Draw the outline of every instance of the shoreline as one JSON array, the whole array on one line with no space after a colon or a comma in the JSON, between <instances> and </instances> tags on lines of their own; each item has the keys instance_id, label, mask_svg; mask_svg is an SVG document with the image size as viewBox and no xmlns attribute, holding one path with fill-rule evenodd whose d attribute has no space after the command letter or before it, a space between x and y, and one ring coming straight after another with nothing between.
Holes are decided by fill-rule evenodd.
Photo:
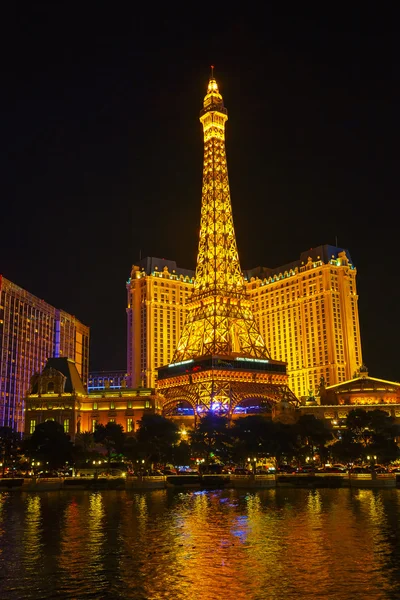
<instances>
[{"instance_id":1,"label":"shoreline","mask_svg":"<svg viewBox=\"0 0 400 600\"><path fill-rule=\"evenodd\" d=\"M204 475L149 476L141 477L102 477L97 479L92 477L22 478L8 478L0 479L0 492L25 492L86 490L93 491L109 490L120 491L130 490L137 491L144 491L158 489L173 489L177 490L202 489L271 489L283 487L316 489L325 488L346 488L391 489L400 488L400 476L390 474L378 475L374 477L370 474L354 475L345 474L341 475L310 475L242 475L238 476Z\"/></svg>"}]
</instances>

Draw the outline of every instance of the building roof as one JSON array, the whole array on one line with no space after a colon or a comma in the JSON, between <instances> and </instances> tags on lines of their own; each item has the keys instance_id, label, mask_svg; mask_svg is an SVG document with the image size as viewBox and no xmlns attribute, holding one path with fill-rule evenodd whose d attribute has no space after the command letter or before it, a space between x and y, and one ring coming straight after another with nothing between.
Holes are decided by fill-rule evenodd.
<instances>
[{"instance_id":1,"label":"building roof","mask_svg":"<svg viewBox=\"0 0 400 600\"><path fill-rule=\"evenodd\" d=\"M324 244L302 252L298 260L273 268L260 266L247 270L243 271L245 279L249 280L253 277L263 279L298 268L306 264L309 257L314 262L321 260L324 264L328 264L332 259L337 260L341 251L345 253L350 264L352 265L352 260L349 252L347 249L327 244ZM177 266L176 261L153 257L146 257L138 261L137 265L148 275L156 271L162 272L165 266L168 268L169 273L175 272L178 276L181 275L192 278L196 275L194 270L186 269Z\"/></svg>"},{"instance_id":2,"label":"building roof","mask_svg":"<svg viewBox=\"0 0 400 600\"><path fill-rule=\"evenodd\" d=\"M148 276L155 271L163 271L165 266L171 274L174 270L177 275L182 275L186 277L194 277L195 272L190 269L183 269L177 265L174 260L168 260L164 258L157 258L154 256L147 256L138 262L138 266L144 270Z\"/></svg>"},{"instance_id":3,"label":"building roof","mask_svg":"<svg viewBox=\"0 0 400 600\"><path fill-rule=\"evenodd\" d=\"M400 395L400 383L380 379L369 376L367 371L352 379L333 385L321 389L320 400L320 405L337 405L340 397L348 397L350 401L352 397L358 398L360 394L364 398L375 398L374 405L378 399L382 400L386 394L394 395L397 399Z\"/></svg>"},{"instance_id":4,"label":"building roof","mask_svg":"<svg viewBox=\"0 0 400 600\"><path fill-rule=\"evenodd\" d=\"M89 374L89 378L92 377L105 377L122 376L126 376L127 374L126 369L122 370L123 369L114 369L116 370L98 371L90 371Z\"/></svg>"},{"instance_id":5,"label":"building roof","mask_svg":"<svg viewBox=\"0 0 400 600\"><path fill-rule=\"evenodd\" d=\"M360 376L349 380L345 381L325 388L327 392L343 393L355 391L384 391L393 388L399 391L400 387L400 382L394 382L368 376Z\"/></svg>"},{"instance_id":6,"label":"building roof","mask_svg":"<svg viewBox=\"0 0 400 600\"><path fill-rule=\"evenodd\" d=\"M307 262L309 257L315 262L321 260L324 264L328 264L332 259L337 260L340 252L345 252L349 263L352 264L351 256L347 249L325 244L310 249L301 253L298 260L273 268L259 266L244 272L245 277L248 281L253 277L263 279L304 266Z\"/></svg>"},{"instance_id":7,"label":"building roof","mask_svg":"<svg viewBox=\"0 0 400 600\"><path fill-rule=\"evenodd\" d=\"M177 266L176 261L153 257L146 257L137 262L138 266L142 268L146 272L147 276L157 270L161 273L166 266L168 269L169 273L175 272L178 276L179 275L187 276L191 278L195 276L195 271L181 268Z\"/></svg>"},{"instance_id":8,"label":"building roof","mask_svg":"<svg viewBox=\"0 0 400 600\"><path fill-rule=\"evenodd\" d=\"M45 366L42 372L42 374L48 369L52 368L63 374L66 378L64 392L69 393L75 392L77 393L86 395L87 393L84 387L78 372L74 361L65 357L61 357L59 358L48 358Z\"/></svg>"}]
</instances>

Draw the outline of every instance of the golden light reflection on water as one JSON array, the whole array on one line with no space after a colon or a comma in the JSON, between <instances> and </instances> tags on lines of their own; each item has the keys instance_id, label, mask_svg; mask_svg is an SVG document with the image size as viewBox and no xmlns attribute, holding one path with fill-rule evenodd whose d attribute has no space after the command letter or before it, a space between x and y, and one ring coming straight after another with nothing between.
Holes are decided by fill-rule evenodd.
<instances>
[{"instance_id":1,"label":"golden light reflection on water","mask_svg":"<svg viewBox=\"0 0 400 600\"><path fill-rule=\"evenodd\" d=\"M61 520L60 537L59 571L61 575L62 583L67 587L69 586L71 591L76 592L78 591L87 571L88 556L86 551L87 545L87 520L85 506L80 502L81 498L72 496L64 510L63 520Z\"/></svg>"},{"instance_id":2,"label":"golden light reflection on water","mask_svg":"<svg viewBox=\"0 0 400 600\"><path fill-rule=\"evenodd\" d=\"M5 532L4 528L6 524L5 523L5 517L6 515L4 509L5 503L6 505L7 495L4 493L0 493L0 557L3 551L3 545L1 544L1 540Z\"/></svg>"},{"instance_id":3,"label":"golden light reflection on water","mask_svg":"<svg viewBox=\"0 0 400 600\"><path fill-rule=\"evenodd\" d=\"M249 494L242 498L228 492L198 493L181 496L178 510L172 511L173 519L167 522L163 532L157 539L157 547L163 539L168 549L156 560L162 576L151 578L153 564L144 560L140 565L145 582L144 589L149 598L223 598L225 588L236 598L296 598L309 597L313 590L318 590L317 598L356 598L360 588L359 576L347 579L345 587L342 580L349 560L355 562L356 574L361 570L357 546L361 545L367 555L369 549L362 544L363 528L354 530L348 504L339 494L339 504L328 501L328 512L325 497L327 492L315 490L291 490L285 492L286 496L277 503L276 498L281 493L276 490ZM149 536L147 550L152 556L154 538ZM374 586L367 573L366 582L371 590ZM365 518L377 518L373 512ZM338 555L343 561L331 560ZM347 555L342 551L342 547L347 548Z\"/></svg>"},{"instance_id":4,"label":"golden light reflection on water","mask_svg":"<svg viewBox=\"0 0 400 600\"><path fill-rule=\"evenodd\" d=\"M102 521L104 514L103 498L101 492L81 493L68 497L68 502L65 507L60 532L60 541L59 568L62 586L77 594L77 598L93 589L93 585L100 589L104 584L104 571L102 563L102 546L105 534L102 525Z\"/></svg>"},{"instance_id":5,"label":"golden light reflection on water","mask_svg":"<svg viewBox=\"0 0 400 600\"><path fill-rule=\"evenodd\" d=\"M392 550L391 540L392 536L392 532L388 526L388 519L385 508L383 496L374 490L358 490L354 492L354 504L353 509L358 523L364 525L362 535L360 540L363 572L366 585L379 585L383 589L387 589L390 584L390 577L393 574L388 572L388 564Z\"/></svg>"},{"instance_id":6,"label":"golden light reflection on water","mask_svg":"<svg viewBox=\"0 0 400 600\"><path fill-rule=\"evenodd\" d=\"M0 598L15 600L50 598L52 591L57 590L57 598L134 600L229 600L292 600L296 599L329 600L391 600L400 597L400 559L396 550L399 537L400 490L333 490L282 489L246 492L218 491L176 493L163 490L145 493L113 492L0 496L0 545L6 549L0 557ZM22 568L24 575L23 585L15 586Z\"/></svg>"},{"instance_id":7,"label":"golden light reflection on water","mask_svg":"<svg viewBox=\"0 0 400 600\"><path fill-rule=\"evenodd\" d=\"M104 529L102 525L102 521L104 514L103 497L101 492L95 492L90 495L89 500L88 523L88 547L91 560L95 563L101 555L101 549L104 539Z\"/></svg>"},{"instance_id":8,"label":"golden light reflection on water","mask_svg":"<svg viewBox=\"0 0 400 600\"><path fill-rule=\"evenodd\" d=\"M42 526L41 519L41 501L40 496L36 494L37 495L28 495L26 501L25 521L24 523L23 544L24 554L23 558L24 568L29 572L36 572L38 568L38 564L41 560L42 551L41 530Z\"/></svg>"}]
</instances>

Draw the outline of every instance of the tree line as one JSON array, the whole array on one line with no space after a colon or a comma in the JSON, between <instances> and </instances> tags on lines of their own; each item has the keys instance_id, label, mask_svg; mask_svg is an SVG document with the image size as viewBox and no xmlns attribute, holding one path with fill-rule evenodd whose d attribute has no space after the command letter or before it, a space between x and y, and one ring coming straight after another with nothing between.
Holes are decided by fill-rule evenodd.
<instances>
[{"instance_id":1,"label":"tree line","mask_svg":"<svg viewBox=\"0 0 400 600\"><path fill-rule=\"evenodd\" d=\"M28 470L32 464L46 465L49 470L91 463L101 459L109 463L117 460L129 463L138 468L150 468L168 464L176 466L219 463L240 465L255 464L267 461L276 466L284 464L324 464L328 462L352 463L356 462L365 463L374 457L375 462L386 465L399 459L399 449L397 441L400 437L400 426L385 412L380 410L366 411L360 407L350 411L339 427L333 427L329 421L318 419L311 415L301 415L295 424L284 424L259 415L242 417L232 422L225 417L209 412L199 419L196 427L185 432L175 422L160 415L145 414L136 433L125 433L122 426L110 421L107 425L97 425L94 432L84 432L76 435L74 444L58 422L47 421L37 425L33 434L22 440L11 428L0 427L0 445L2 473L11 468Z\"/></svg>"}]
</instances>

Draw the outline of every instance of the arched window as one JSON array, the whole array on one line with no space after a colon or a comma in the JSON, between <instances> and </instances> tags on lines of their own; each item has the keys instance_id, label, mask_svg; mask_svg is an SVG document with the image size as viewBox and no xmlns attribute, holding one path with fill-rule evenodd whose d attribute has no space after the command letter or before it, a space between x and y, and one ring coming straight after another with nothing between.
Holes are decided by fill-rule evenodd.
<instances>
[{"instance_id":1,"label":"arched window","mask_svg":"<svg viewBox=\"0 0 400 600\"><path fill-rule=\"evenodd\" d=\"M47 388L47 393L54 393L54 383L55 382L51 381L49 383L48 381Z\"/></svg>"}]
</instances>

